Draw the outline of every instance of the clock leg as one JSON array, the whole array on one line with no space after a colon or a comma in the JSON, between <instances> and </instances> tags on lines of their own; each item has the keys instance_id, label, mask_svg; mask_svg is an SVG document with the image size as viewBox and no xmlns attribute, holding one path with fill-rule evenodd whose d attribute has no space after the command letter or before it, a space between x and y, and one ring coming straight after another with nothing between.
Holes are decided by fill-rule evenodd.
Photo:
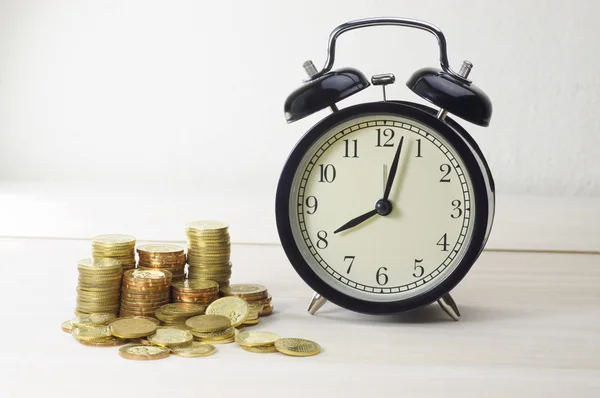
<instances>
[{"instance_id":1,"label":"clock leg","mask_svg":"<svg viewBox=\"0 0 600 398\"><path fill-rule=\"evenodd\" d=\"M461 315L456 304L454 300L449 293L445 293L441 298L436 301L440 306L454 321L458 321Z\"/></svg>"},{"instance_id":2,"label":"clock leg","mask_svg":"<svg viewBox=\"0 0 600 398\"><path fill-rule=\"evenodd\" d=\"M308 312L312 315L314 315L327 301L327 299L326 299L317 293L315 293L312 298L309 305L308 310Z\"/></svg>"}]
</instances>

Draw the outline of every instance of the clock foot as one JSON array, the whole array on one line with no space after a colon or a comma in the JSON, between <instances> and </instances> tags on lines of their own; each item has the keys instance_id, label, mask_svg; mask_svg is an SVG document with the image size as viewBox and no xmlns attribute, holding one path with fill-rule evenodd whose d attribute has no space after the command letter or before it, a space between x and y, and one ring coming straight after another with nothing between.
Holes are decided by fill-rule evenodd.
<instances>
[{"instance_id":1,"label":"clock foot","mask_svg":"<svg viewBox=\"0 0 600 398\"><path fill-rule=\"evenodd\" d=\"M327 299L326 299L317 293L315 293L312 298L309 305L308 310L308 312L312 315L314 315L327 301Z\"/></svg>"},{"instance_id":2,"label":"clock foot","mask_svg":"<svg viewBox=\"0 0 600 398\"><path fill-rule=\"evenodd\" d=\"M445 293L441 298L436 301L440 306L454 321L458 321L461 315L456 304L454 300L449 293Z\"/></svg>"}]
</instances>

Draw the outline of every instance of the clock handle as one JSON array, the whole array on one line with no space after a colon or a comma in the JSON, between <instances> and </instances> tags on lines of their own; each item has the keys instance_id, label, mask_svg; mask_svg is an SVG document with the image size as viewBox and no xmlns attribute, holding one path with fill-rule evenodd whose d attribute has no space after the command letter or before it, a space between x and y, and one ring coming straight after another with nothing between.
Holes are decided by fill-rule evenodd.
<instances>
[{"instance_id":1,"label":"clock handle","mask_svg":"<svg viewBox=\"0 0 600 398\"><path fill-rule=\"evenodd\" d=\"M440 63L442 70L450 74L458 80L465 83L470 83L470 81L450 68L447 53L447 46L445 37L441 30L435 25L419 20L404 18L378 17L376 18L369 18L352 21L343 24L334 29L330 35L328 43L327 58L324 67L319 71L314 74L312 74L309 81L317 79L332 69L335 59L335 45L337 39L342 33L356 29L373 26L398 26L409 27L427 31L431 33L437 38L439 47L440 57Z\"/></svg>"}]
</instances>

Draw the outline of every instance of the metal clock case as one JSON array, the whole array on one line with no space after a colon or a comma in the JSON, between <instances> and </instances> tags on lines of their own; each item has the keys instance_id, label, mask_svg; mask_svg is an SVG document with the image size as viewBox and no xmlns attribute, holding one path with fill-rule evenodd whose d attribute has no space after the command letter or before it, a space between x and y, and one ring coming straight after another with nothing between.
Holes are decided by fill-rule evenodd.
<instances>
[{"instance_id":1,"label":"metal clock case","mask_svg":"<svg viewBox=\"0 0 600 398\"><path fill-rule=\"evenodd\" d=\"M312 127L297 144L283 168L276 194L276 216L279 235L287 257L299 275L315 292L308 311L313 314L328 300L353 311L375 314L397 313L436 302L456 321L461 315L450 293L469 271L483 249L491 230L494 212L494 182L485 158L474 140L458 123L446 115L451 113L475 124L488 126L493 108L489 98L467 78L473 65L465 61L457 74L448 65L445 36L438 28L425 22L401 18L370 18L339 25L330 35L326 64L319 72L309 60L303 65L310 78L286 100L284 109L287 122L296 121L324 108L331 108L333 113ZM441 70L424 67L413 74L407 84L412 91L440 108L438 109L410 102L387 100L385 86L395 82L394 74L373 75L370 83L383 86L383 101L356 105L339 110L336 103L368 87L369 83L362 73L351 67L332 72L335 55L335 43L340 34L349 30L378 25L397 25L425 30L436 36L439 45Z\"/></svg>"}]
</instances>

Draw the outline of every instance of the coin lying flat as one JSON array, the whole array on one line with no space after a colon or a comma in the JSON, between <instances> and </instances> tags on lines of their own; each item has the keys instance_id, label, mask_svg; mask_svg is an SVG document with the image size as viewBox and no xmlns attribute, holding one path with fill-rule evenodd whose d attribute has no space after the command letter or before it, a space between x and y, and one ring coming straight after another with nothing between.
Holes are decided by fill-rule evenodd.
<instances>
[{"instance_id":1,"label":"coin lying flat","mask_svg":"<svg viewBox=\"0 0 600 398\"><path fill-rule=\"evenodd\" d=\"M239 346L241 347L245 350L250 352L257 353L272 353L277 352L277 349L273 346L259 346L255 347L249 346Z\"/></svg>"},{"instance_id":2,"label":"coin lying flat","mask_svg":"<svg viewBox=\"0 0 600 398\"><path fill-rule=\"evenodd\" d=\"M162 328L157 330L154 334L149 336L147 339L150 343L160 346L167 347L172 347L184 345L192 341L193 337L191 331L172 328Z\"/></svg>"},{"instance_id":3,"label":"coin lying flat","mask_svg":"<svg viewBox=\"0 0 600 398\"><path fill-rule=\"evenodd\" d=\"M94 325L92 326L73 327L72 331L72 335L78 340L88 341L101 340L111 337L111 332L108 326L104 325Z\"/></svg>"},{"instance_id":4,"label":"coin lying flat","mask_svg":"<svg viewBox=\"0 0 600 398\"><path fill-rule=\"evenodd\" d=\"M276 341L280 339L278 335L268 332L243 332L238 334L235 338L235 340L239 345L247 347L266 346L273 346Z\"/></svg>"},{"instance_id":5,"label":"coin lying flat","mask_svg":"<svg viewBox=\"0 0 600 398\"><path fill-rule=\"evenodd\" d=\"M156 323L142 318L122 318L115 321L110 324L110 329L113 336L123 338L136 338L148 336L156 331L157 327Z\"/></svg>"},{"instance_id":6,"label":"coin lying flat","mask_svg":"<svg viewBox=\"0 0 600 398\"><path fill-rule=\"evenodd\" d=\"M231 322L229 318L225 316L219 315L200 315L188 319L185 324L195 331L204 333L215 332L223 330L231 327Z\"/></svg>"},{"instance_id":7,"label":"coin lying flat","mask_svg":"<svg viewBox=\"0 0 600 398\"><path fill-rule=\"evenodd\" d=\"M168 357L170 353L170 349L165 347L152 346L148 345L127 345L119 349L119 355L124 358L132 360L153 360L162 359Z\"/></svg>"},{"instance_id":8,"label":"coin lying flat","mask_svg":"<svg viewBox=\"0 0 600 398\"><path fill-rule=\"evenodd\" d=\"M214 345L198 342L193 342L189 345L184 347L173 347L171 350L172 354L184 357L202 357L211 355L215 353L216 349Z\"/></svg>"},{"instance_id":9,"label":"coin lying flat","mask_svg":"<svg viewBox=\"0 0 600 398\"><path fill-rule=\"evenodd\" d=\"M122 339L114 337L110 337L103 340L93 341L91 341L79 340L79 344L80 343L87 346L98 347L112 347L122 345L126 342L126 339Z\"/></svg>"},{"instance_id":10,"label":"coin lying flat","mask_svg":"<svg viewBox=\"0 0 600 398\"><path fill-rule=\"evenodd\" d=\"M249 312L249 307L245 300L235 297L224 297L215 301L208 306L206 310L206 314L219 315L227 316L231 321L231 325L235 327L241 325L247 319Z\"/></svg>"},{"instance_id":11,"label":"coin lying flat","mask_svg":"<svg viewBox=\"0 0 600 398\"><path fill-rule=\"evenodd\" d=\"M160 321L157 319L149 317L141 316L124 316L126 317L121 317L118 319L143 319L148 320L154 323L158 326L160 325Z\"/></svg>"},{"instance_id":12,"label":"coin lying flat","mask_svg":"<svg viewBox=\"0 0 600 398\"><path fill-rule=\"evenodd\" d=\"M97 313L93 314L85 315L78 316L71 320L72 325L76 327L96 325L104 325L108 324L116 319L115 315L111 313Z\"/></svg>"},{"instance_id":13,"label":"coin lying flat","mask_svg":"<svg viewBox=\"0 0 600 398\"><path fill-rule=\"evenodd\" d=\"M284 338L276 341L275 344L275 348L280 352L287 355L294 356L310 356L318 354L321 350L320 346L316 343L309 340L298 338Z\"/></svg>"},{"instance_id":14,"label":"coin lying flat","mask_svg":"<svg viewBox=\"0 0 600 398\"><path fill-rule=\"evenodd\" d=\"M71 333L72 331L72 325L70 320L69 320L62 323L61 326L62 331L66 332L67 333Z\"/></svg>"}]
</instances>

